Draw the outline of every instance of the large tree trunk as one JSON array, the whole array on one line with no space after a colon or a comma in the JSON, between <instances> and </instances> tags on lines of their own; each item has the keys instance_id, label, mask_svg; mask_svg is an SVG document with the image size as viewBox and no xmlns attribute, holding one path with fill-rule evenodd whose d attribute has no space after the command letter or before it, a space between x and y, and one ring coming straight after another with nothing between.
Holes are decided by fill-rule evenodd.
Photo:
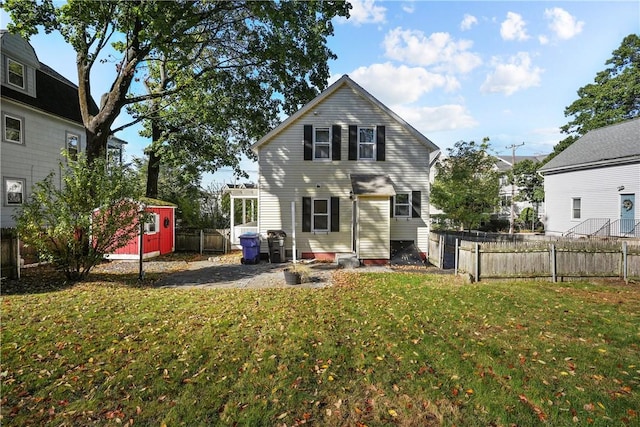
<instances>
[{"instance_id":1,"label":"large tree trunk","mask_svg":"<svg viewBox=\"0 0 640 427\"><path fill-rule=\"evenodd\" d=\"M161 160L161 156L155 152L152 147L148 152L149 158L147 170L147 177L146 196L150 198L158 198L158 184ZM152 127L152 141L151 146L153 147L161 137L161 131L156 121L152 121L151 125Z\"/></svg>"}]
</instances>

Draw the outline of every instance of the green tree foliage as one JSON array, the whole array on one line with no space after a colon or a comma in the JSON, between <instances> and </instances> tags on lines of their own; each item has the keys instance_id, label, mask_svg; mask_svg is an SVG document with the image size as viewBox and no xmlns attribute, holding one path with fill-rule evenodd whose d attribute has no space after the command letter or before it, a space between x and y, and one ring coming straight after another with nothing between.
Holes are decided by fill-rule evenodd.
<instances>
[{"instance_id":1,"label":"green tree foliage","mask_svg":"<svg viewBox=\"0 0 640 427\"><path fill-rule=\"evenodd\" d=\"M570 135L555 146L553 151L545 161L549 160L565 149L588 131L637 117L640 113L640 37L636 34L631 34L624 38L619 48L613 51L611 58L606 61L607 68L597 73L593 83L585 85L578 90L578 99L565 108L565 117L572 117L568 124L561 127L562 132Z\"/></svg>"},{"instance_id":2,"label":"green tree foliage","mask_svg":"<svg viewBox=\"0 0 640 427\"><path fill-rule=\"evenodd\" d=\"M103 159L97 159L89 166L86 156L81 153L75 161L69 160L60 165L62 171L62 184L61 188L54 183L55 174L51 174L44 180L35 184L29 199L21 208L16 217L17 227L21 239L27 244L35 247L44 259L51 262L64 273L69 280L74 281L84 279L92 268L103 259L103 255L122 247L138 234L140 205L134 201L135 192L133 187L136 183L128 171L118 167L107 167ZM93 193L86 192L88 187L96 189Z\"/></svg>"},{"instance_id":3,"label":"green tree foliage","mask_svg":"<svg viewBox=\"0 0 640 427\"><path fill-rule=\"evenodd\" d=\"M450 156L436 165L436 176L431 191L431 204L443 211L445 216L459 226L465 229L470 229L477 226L491 214L499 205L499 174L495 167L495 159L487 153L490 147L487 137L480 143L460 141L448 150Z\"/></svg>"},{"instance_id":4,"label":"green tree foliage","mask_svg":"<svg viewBox=\"0 0 640 427\"><path fill-rule=\"evenodd\" d=\"M541 166L541 162L526 159L516 163L512 169L514 183L519 189L515 200L529 202L534 206L533 213L535 214L534 219L538 217L538 210L539 206L544 200L544 178L536 170Z\"/></svg>"},{"instance_id":5,"label":"green tree foliage","mask_svg":"<svg viewBox=\"0 0 640 427\"><path fill-rule=\"evenodd\" d=\"M51 0L5 0L4 5L14 23L7 28L28 37L43 27L45 32L58 31L76 51L80 105L87 134L87 153L90 160L100 157L106 147L112 124L125 106L148 102L136 119L159 118L160 137L174 132L187 134L191 159L204 159L215 155L209 144L243 143L245 134L254 137L274 121L280 109L291 113L325 86L329 75L328 60L336 58L326 45L326 39L333 34L332 19L336 16L348 16L350 4L339 1L128 1L103 1L71 0L62 4ZM96 61L114 62L114 78L110 91L101 98L99 114L92 114L90 92L91 72ZM171 141L177 148L161 150L161 140L150 151L166 157L166 150L177 156L185 152L179 136ZM105 51L111 44L119 54L118 58L108 57ZM200 101L208 107L188 114ZM212 128L199 129L199 124L205 121L212 123ZM174 95L171 105L160 100ZM184 96L177 97L183 90L187 91ZM233 134L231 139L222 129Z\"/></svg>"}]
</instances>

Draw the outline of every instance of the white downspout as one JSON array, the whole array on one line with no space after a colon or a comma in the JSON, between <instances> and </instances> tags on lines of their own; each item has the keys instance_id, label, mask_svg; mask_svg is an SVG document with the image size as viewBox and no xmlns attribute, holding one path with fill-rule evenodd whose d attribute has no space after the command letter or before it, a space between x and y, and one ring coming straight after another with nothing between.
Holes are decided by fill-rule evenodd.
<instances>
[{"instance_id":1,"label":"white downspout","mask_svg":"<svg viewBox=\"0 0 640 427\"><path fill-rule=\"evenodd\" d=\"M298 262L297 261L296 256L296 222L295 217L296 213L295 206L295 201L292 201L291 204L292 229L292 258L294 263Z\"/></svg>"}]
</instances>

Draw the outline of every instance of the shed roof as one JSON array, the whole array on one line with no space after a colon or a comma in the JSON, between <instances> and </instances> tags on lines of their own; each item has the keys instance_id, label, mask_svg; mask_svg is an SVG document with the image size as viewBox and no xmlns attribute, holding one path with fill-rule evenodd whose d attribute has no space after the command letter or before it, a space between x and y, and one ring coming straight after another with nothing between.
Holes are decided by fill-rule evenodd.
<instances>
[{"instance_id":1,"label":"shed roof","mask_svg":"<svg viewBox=\"0 0 640 427\"><path fill-rule=\"evenodd\" d=\"M564 170L579 169L631 162L640 162L640 117L590 131L576 141L542 167L539 172L546 173L559 172Z\"/></svg>"},{"instance_id":2,"label":"shed roof","mask_svg":"<svg viewBox=\"0 0 640 427\"><path fill-rule=\"evenodd\" d=\"M359 85L352 80L349 76L345 74L325 90L295 113L290 116L274 129L268 133L251 147L254 151L258 151L261 146L267 143L301 116L321 103L340 88L345 85L352 89L355 93L367 100L376 107L383 111L408 130L417 140L430 149L430 151L435 151L439 149L434 143L421 133Z\"/></svg>"},{"instance_id":3,"label":"shed roof","mask_svg":"<svg viewBox=\"0 0 640 427\"><path fill-rule=\"evenodd\" d=\"M354 195L369 196L394 196L396 193L394 189L393 183L389 177L385 175L350 175L353 193Z\"/></svg>"}]
</instances>

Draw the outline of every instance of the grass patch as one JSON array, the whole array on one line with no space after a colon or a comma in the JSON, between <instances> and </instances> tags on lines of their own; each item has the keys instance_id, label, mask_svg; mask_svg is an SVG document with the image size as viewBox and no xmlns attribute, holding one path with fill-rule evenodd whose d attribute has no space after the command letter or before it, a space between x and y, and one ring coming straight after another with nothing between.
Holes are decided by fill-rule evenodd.
<instances>
[{"instance_id":1,"label":"grass patch","mask_svg":"<svg viewBox=\"0 0 640 427\"><path fill-rule=\"evenodd\" d=\"M182 425L407 425L534 425L545 421L550 425L637 425L640 396L640 287L589 283L504 282L463 285L452 277L409 273L361 274L338 272L334 277L337 286L321 289L197 290L134 287L107 281L80 284L53 292L2 297L2 425L85 425L89 424Z\"/></svg>"}]
</instances>

